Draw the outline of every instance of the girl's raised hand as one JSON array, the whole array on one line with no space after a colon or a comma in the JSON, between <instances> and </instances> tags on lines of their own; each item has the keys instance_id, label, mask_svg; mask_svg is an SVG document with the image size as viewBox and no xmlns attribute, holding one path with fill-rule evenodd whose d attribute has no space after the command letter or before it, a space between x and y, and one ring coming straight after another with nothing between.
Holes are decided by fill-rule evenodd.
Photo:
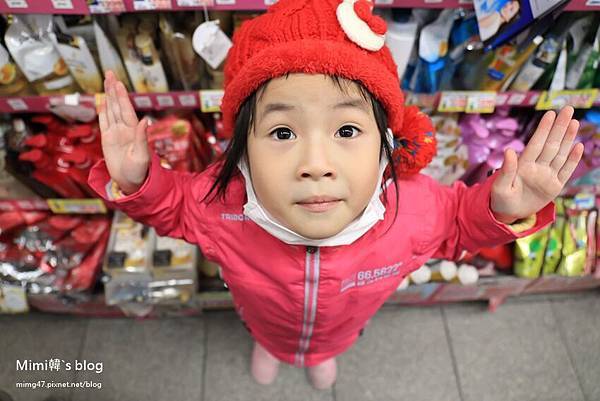
<instances>
[{"instance_id":1,"label":"girl's raised hand","mask_svg":"<svg viewBox=\"0 0 600 401\"><path fill-rule=\"evenodd\" d=\"M537 212L558 196L580 161L584 150L583 144L579 143L573 146L579 127L579 122L572 119L574 110L570 105L561 110L557 117L554 111L547 112L541 120L534 134L520 157L511 148L506 151L503 165L500 174L494 182L491 195L491 209L497 219L504 223L509 224L519 219L527 217Z\"/></svg>"},{"instance_id":2,"label":"girl's raised hand","mask_svg":"<svg viewBox=\"0 0 600 401\"><path fill-rule=\"evenodd\" d=\"M138 120L136 113L129 99L127 91L122 82L118 81L112 71L107 71L104 83L105 97L99 108L99 123L101 131L102 148L107 168L111 177L117 184L122 192L129 194L136 192L144 182L148 171L150 156L146 135L147 119Z\"/></svg>"}]
</instances>

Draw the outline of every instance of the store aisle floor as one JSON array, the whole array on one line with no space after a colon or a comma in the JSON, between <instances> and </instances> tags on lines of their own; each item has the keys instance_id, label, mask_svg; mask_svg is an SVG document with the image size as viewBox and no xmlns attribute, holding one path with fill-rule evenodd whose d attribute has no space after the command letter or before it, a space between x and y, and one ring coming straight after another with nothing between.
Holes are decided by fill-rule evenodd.
<instances>
[{"instance_id":1,"label":"store aisle floor","mask_svg":"<svg viewBox=\"0 0 600 401\"><path fill-rule=\"evenodd\" d=\"M199 318L178 318L139 321L126 319L86 319L44 314L32 314L14 317L0 316L0 387L17 401L154 401L316 400L505 401L517 400L600 401L600 292L596 290L579 294L540 296L510 300L491 315L482 304L462 304L424 308L387 306L376 315L357 344L339 359L339 377L334 389L327 391L314 391L307 382L304 370L283 366L276 383L268 388L255 384L249 375L248 367L252 341L233 312L210 312ZM51 382L74 382L101 383L102 389L43 389L17 388L16 383L39 381ZM56 358L63 360L60 371L17 371L17 361L41 362ZM67 362L86 362L86 370L67 369Z\"/></svg>"}]
</instances>

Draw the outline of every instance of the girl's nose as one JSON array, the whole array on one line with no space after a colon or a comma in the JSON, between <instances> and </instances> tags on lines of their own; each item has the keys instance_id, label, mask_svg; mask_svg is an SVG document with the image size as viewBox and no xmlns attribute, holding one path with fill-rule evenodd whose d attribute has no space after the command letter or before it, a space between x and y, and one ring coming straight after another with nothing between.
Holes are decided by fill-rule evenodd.
<instances>
[{"instance_id":1,"label":"girl's nose","mask_svg":"<svg viewBox=\"0 0 600 401\"><path fill-rule=\"evenodd\" d=\"M317 180L324 177L331 178L336 178L336 172L333 166L325 148L322 144L313 144L304 149L300 164L297 172L297 176L303 179L310 179Z\"/></svg>"}]
</instances>

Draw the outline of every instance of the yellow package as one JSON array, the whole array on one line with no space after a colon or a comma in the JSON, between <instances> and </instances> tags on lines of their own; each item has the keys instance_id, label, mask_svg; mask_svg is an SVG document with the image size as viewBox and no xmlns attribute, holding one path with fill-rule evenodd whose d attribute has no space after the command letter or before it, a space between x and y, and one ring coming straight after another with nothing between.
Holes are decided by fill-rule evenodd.
<instances>
[{"instance_id":1,"label":"yellow package","mask_svg":"<svg viewBox=\"0 0 600 401\"><path fill-rule=\"evenodd\" d=\"M575 210L570 208L566 208L567 217L563 240L562 259L558 268L557 273L563 276L580 276L584 274L587 248L587 222L589 210Z\"/></svg>"},{"instance_id":2,"label":"yellow package","mask_svg":"<svg viewBox=\"0 0 600 401\"><path fill-rule=\"evenodd\" d=\"M515 243L515 253L514 272L516 276L531 279L539 277L544 259L544 253L548 239L549 228L547 227L527 237L517 239Z\"/></svg>"},{"instance_id":3,"label":"yellow package","mask_svg":"<svg viewBox=\"0 0 600 401\"><path fill-rule=\"evenodd\" d=\"M543 275L548 275L555 274L558 266L562 257L563 239L565 223L565 212L562 198L558 198L555 200L556 210L556 219L550 228L549 236L544 258L543 271Z\"/></svg>"},{"instance_id":4,"label":"yellow package","mask_svg":"<svg viewBox=\"0 0 600 401\"><path fill-rule=\"evenodd\" d=\"M0 96L22 96L33 95L34 92L27 82L27 80L17 65L12 60L7 50L0 43Z\"/></svg>"}]
</instances>

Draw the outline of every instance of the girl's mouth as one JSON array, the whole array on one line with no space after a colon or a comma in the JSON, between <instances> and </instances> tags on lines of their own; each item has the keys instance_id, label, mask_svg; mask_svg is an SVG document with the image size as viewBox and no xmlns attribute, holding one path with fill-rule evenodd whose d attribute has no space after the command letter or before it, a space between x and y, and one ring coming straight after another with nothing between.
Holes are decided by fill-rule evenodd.
<instances>
[{"instance_id":1,"label":"girl's mouth","mask_svg":"<svg viewBox=\"0 0 600 401\"><path fill-rule=\"evenodd\" d=\"M332 209L338 205L341 201L341 199L325 196L315 196L296 203L301 207L309 211L319 213L325 212Z\"/></svg>"}]
</instances>

